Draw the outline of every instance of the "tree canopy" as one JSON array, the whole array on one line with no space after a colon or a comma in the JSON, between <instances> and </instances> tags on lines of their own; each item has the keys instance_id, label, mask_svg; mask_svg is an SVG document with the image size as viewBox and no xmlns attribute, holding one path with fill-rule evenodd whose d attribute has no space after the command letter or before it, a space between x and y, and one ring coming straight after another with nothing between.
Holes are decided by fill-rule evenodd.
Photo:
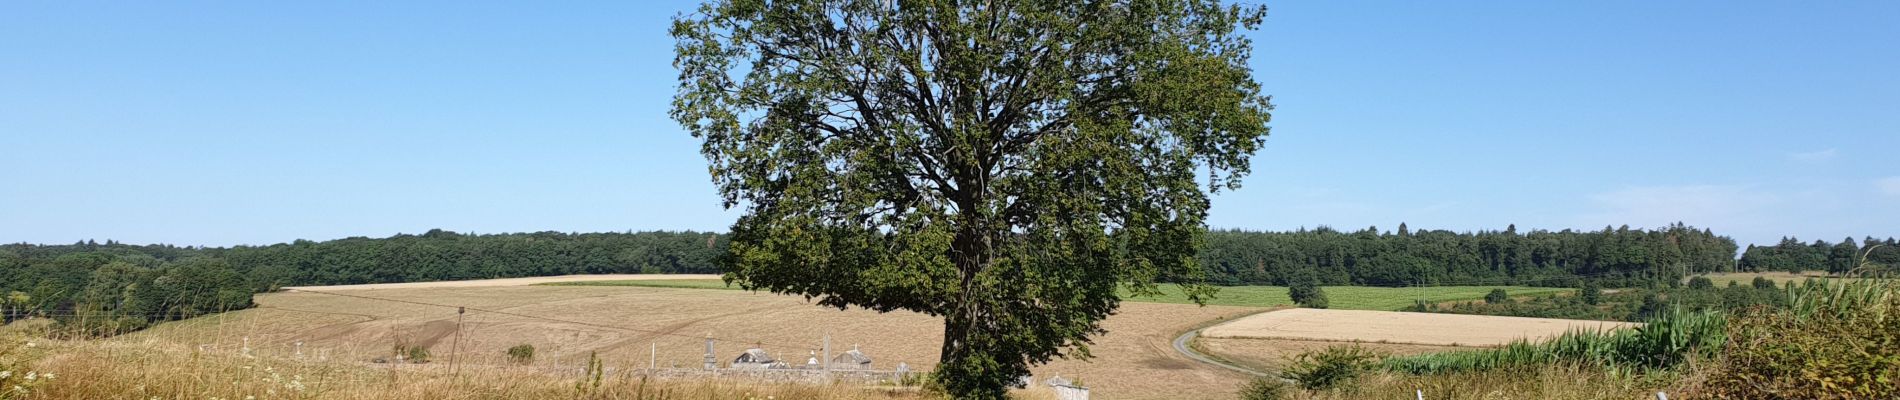
<instances>
[{"instance_id":1,"label":"tree canopy","mask_svg":"<svg viewBox=\"0 0 1900 400\"><path fill-rule=\"evenodd\" d=\"M812 1L715 0L674 22L680 85L671 115L702 141L713 179L728 206L745 208L735 225L727 278L748 288L806 295L828 306L915 311L946 318L938 382L956 397L996 398L1032 365L1063 355L1086 356L1090 336L1118 305L1118 286L1150 291L1157 278L1194 276L1209 192L1236 187L1266 134L1270 105L1249 71L1250 41L1238 33L1260 23L1265 8L1227 6L1214 1L1073 2L997 1L968 3L870 0ZM1207 286L1189 285L1194 296L1207 293Z\"/></svg>"}]
</instances>

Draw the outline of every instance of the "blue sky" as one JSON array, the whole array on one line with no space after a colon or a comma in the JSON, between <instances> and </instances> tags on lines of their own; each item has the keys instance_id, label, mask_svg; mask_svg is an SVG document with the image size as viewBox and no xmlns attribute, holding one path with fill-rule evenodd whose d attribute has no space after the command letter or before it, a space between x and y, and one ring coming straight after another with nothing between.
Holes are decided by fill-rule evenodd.
<instances>
[{"instance_id":1,"label":"blue sky","mask_svg":"<svg viewBox=\"0 0 1900 400\"><path fill-rule=\"evenodd\" d=\"M9 2L0 11L0 242L68 243L84 239L205 245L257 244L445 229L476 232L724 229L737 215L719 206L695 142L665 115L676 82L667 23L692 2L73 2ZM1306 226L1454 229L1652 227L1680 220L1757 244L1791 234L1805 239L1900 235L1900 23L1900 2L1385 2L1275 1L1256 42L1255 74L1278 104L1271 136L1243 189L1216 197L1209 222L1216 228L1287 229Z\"/></svg>"}]
</instances>

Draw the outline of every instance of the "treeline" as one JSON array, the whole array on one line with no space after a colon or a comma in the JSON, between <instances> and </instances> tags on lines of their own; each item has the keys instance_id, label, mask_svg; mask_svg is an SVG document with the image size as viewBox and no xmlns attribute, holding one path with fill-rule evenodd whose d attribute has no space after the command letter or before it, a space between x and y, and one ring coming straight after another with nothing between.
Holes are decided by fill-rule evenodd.
<instances>
[{"instance_id":1,"label":"treeline","mask_svg":"<svg viewBox=\"0 0 1900 400\"><path fill-rule=\"evenodd\" d=\"M52 317L72 326L104 335L142 328L153 323L251 307L251 293L271 291L284 286L405 282L605 273L717 273L714 259L726 249L723 235L694 232L664 232L571 234L554 232L478 235L433 230L421 235L401 235L380 239L357 237L320 242L302 240L277 245L216 248L86 242L69 245L0 244L0 315L2 321L30 315Z\"/></svg>"},{"instance_id":2,"label":"treeline","mask_svg":"<svg viewBox=\"0 0 1900 400\"><path fill-rule=\"evenodd\" d=\"M1286 232L1259 232L1228 230L1210 232L1201 259L1211 282L1224 285L1285 285L1311 273L1325 285L1405 286L1412 285L1526 285L1575 287L1583 277L1608 287L1638 286L1653 281L1675 280L1691 273L1733 270L1737 245L1731 239L1678 223L1661 229L1606 228L1593 232L1535 230L1520 234L1513 225L1501 231L1467 233L1438 230L1410 231L1404 223L1395 231L1381 231L1374 227L1348 233L1327 228Z\"/></svg>"},{"instance_id":3,"label":"treeline","mask_svg":"<svg viewBox=\"0 0 1900 400\"><path fill-rule=\"evenodd\" d=\"M1854 272L1871 274L1888 272L1886 267L1900 264L1900 247L1894 238L1879 240L1869 236L1858 242L1850 237L1834 244L1821 239L1811 243L1803 243L1794 237L1786 237L1774 246L1749 246L1742 254L1739 265L1740 270L1752 272L1790 272L1823 271L1835 274Z\"/></svg>"},{"instance_id":4,"label":"treeline","mask_svg":"<svg viewBox=\"0 0 1900 400\"><path fill-rule=\"evenodd\" d=\"M72 246L0 246L0 317L1 322L30 315L54 318L82 331L104 335L139 329L156 322L183 319L216 312L247 308L252 305L252 288L237 269L222 259L190 255L165 246L132 246L83 244Z\"/></svg>"}]
</instances>

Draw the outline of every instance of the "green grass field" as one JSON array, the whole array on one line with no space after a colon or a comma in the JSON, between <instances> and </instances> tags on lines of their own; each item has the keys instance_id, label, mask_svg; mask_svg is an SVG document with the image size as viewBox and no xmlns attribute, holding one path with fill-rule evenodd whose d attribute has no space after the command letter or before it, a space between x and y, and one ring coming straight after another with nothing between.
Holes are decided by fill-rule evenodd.
<instances>
[{"instance_id":1,"label":"green grass field","mask_svg":"<svg viewBox=\"0 0 1900 400\"><path fill-rule=\"evenodd\" d=\"M1415 288L1400 288L1353 286L1329 286L1324 288L1333 309L1396 310L1412 305L1415 299L1438 302L1482 299L1489 291L1500 286L1458 286ZM1292 304L1286 287L1274 286L1224 286L1207 304L1215 305L1251 306L1266 307ZM542 285L565 286L624 286L738 290L737 286L728 286L719 279L689 280L631 280L548 283ZM1175 285L1165 284L1161 288L1164 294L1152 297L1132 297L1127 301L1186 304L1190 302ZM1502 286L1510 295L1517 296L1568 293L1575 289L1510 286Z\"/></svg>"}]
</instances>

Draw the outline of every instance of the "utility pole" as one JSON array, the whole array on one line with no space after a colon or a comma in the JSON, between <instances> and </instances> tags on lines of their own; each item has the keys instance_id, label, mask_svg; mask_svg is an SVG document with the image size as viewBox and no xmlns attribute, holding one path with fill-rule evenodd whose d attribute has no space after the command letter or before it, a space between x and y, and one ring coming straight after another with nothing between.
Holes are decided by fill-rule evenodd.
<instances>
[{"instance_id":1,"label":"utility pole","mask_svg":"<svg viewBox=\"0 0 1900 400\"><path fill-rule=\"evenodd\" d=\"M457 356L459 352L459 344L461 340L461 335L463 324L463 317L466 311L466 307L458 307L455 338L452 342L452 347L450 355L450 367L452 376L457 373Z\"/></svg>"}]
</instances>

